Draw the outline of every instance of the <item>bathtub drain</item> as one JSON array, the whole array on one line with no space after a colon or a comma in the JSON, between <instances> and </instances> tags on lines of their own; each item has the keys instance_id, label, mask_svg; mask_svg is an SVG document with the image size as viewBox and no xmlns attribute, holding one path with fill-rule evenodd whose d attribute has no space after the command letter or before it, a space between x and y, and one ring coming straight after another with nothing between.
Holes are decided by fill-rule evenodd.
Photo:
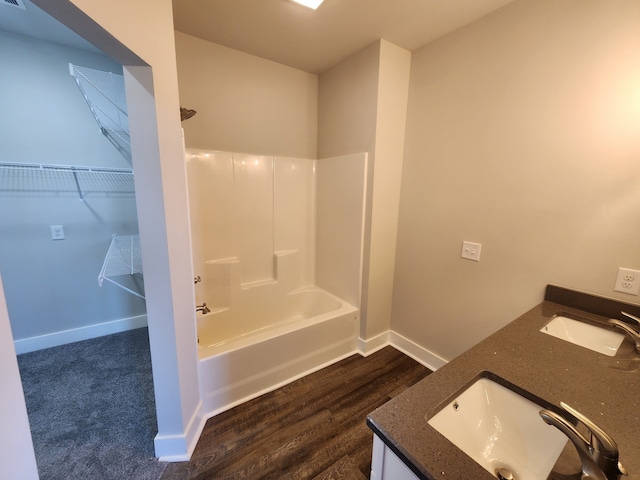
<instances>
[{"instance_id":1,"label":"bathtub drain","mask_svg":"<svg viewBox=\"0 0 640 480\"><path fill-rule=\"evenodd\" d=\"M513 475L511 471L506 468L502 467L504 468L500 468L496 469L496 476L501 480L515 480L515 476Z\"/></svg>"}]
</instances>

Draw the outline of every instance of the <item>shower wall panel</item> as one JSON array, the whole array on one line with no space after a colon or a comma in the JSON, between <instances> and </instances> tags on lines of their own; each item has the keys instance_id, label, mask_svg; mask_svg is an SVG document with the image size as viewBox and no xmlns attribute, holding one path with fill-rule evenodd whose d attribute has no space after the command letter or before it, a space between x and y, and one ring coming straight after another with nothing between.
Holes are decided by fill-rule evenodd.
<instances>
[{"instance_id":1,"label":"shower wall panel","mask_svg":"<svg viewBox=\"0 0 640 480\"><path fill-rule=\"evenodd\" d=\"M195 288L198 302L206 301L221 308L226 306L229 293L221 282L221 278L237 279L228 273L239 268L238 282L247 287L275 281L291 284L292 288L314 283L314 168L315 160L252 155L224 152L187 150L187 166L193 242L194 273L203 275L204 283L215 290L216 302L199 294L202 288ZM297 267L286 269L288 279L280 278L284 271L276 269L276 257L295 257ZM226 265L234 267L229 271Z\"/></svg>"},{"instance_id":2,"label":"shower wall panel","mask_svg":"<svg viewBox=\"0 0 640 480\"><path fill-rule=\"evenodd\" d=\"M317 196L316 223L316 285L360 308L361 298L363 259L364 224L366 196L367 154L362 153L318 160L316 167Z\"/></svg>"},{"instance_id":3,"label":"shower wall panel","mask_svg":"<svg viewBox=\"0 0 640 480\"><path fill-rule=\"evenodd\" d=\"M282 252L296 250L300 252L301 271L300 284L314 284L314 258L315 254L314 243L315 227L314 204L315 192L314 171L315 161L307 159L275 157L274 184L274 247L276 252Z\"/></svg>"},{"instance_id":4,"label":"shower wall panel","mask_svg":"<svg viewBox=\"0 0 640 480\"><path fill-rule=\"evenodd\" d=\"M273 261L274 247L273 200L273 157L237 154L233 153L234 177L234 194L233 205L235 209L235 236L241 270L241 280L243 284L274 280L274 265Z\"/></svg>"},{"instance_id":5,"label":"shower wall panel","mask_svg":"<svg viewBox=\"0 0 640 480\"><path fill-rule=\"evenodd\" d=\"M228 258L237 256L234 244L234 238L231 227L233 223L234 211L231 206L234 193L233 178L233 161L231 152L224 152L211 151L187 155L188 167L189 196L192 234L193 238L206 238L208 241L196 241L192 242L194 265L202 265L205 260Z\"/></svg>"}]
</instances>

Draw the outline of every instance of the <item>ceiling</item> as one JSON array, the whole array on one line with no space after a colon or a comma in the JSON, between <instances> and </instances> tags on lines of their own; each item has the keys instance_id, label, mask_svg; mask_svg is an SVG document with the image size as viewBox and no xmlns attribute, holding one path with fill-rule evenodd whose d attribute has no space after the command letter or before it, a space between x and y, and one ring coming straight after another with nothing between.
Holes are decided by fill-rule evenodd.
<instances>
[{"instance_id":1,"label":"ceiling","mask_svg":"<svg viewBox=\"0 0 640 480\"><path fill-rule=\"evenodd\" d=\"M383 38L405 49L412 51L515 0L327 0L315 11L287 0L173 0L175 27L178 31L312 73L321 73L379 38ZM76 48L97 52L96 48L34 5L28 0L23 0L27 10L6 5L5 0L0 0L0 29Z\"/></svg>"},{"instance_id":2,"label":"ceiling","mask_svg":"<svg viewBox=\"0 0 640 480\"><path fill-rule=\"evenodd\" d=\"M321 73L381 37L410 51L412 51L515 0L327 0L315 11L288 0L173 0L175 30L312 73Z\"/></svg>"}]
</instances>

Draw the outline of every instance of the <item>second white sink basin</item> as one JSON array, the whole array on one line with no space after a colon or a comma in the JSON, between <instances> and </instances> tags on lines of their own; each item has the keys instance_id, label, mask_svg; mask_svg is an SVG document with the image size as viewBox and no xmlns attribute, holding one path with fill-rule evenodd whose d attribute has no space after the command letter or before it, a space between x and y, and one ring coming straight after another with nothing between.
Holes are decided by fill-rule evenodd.
<instances>
[{"instance_id":1,"label":"second white sink basin","mask_svg":"<svg viewBox=\"0 0 640 480\"><path fill-rule=\"evenodd\" d=\"M539 331L608 356L615 356L624 338L623 334L602 328L563 316L556 316Z\"/></svg>"},{"instance_id":2,"label":"second white sink basin","mask_svg":"<svg viewBox=\"0 0 640 480\"><path fill-rule=\"evenodd\" d=\"M545 480L548 476L567 442L567 437L557 429L548 426L538 414L543 407L523 397L511 390L489 379L483 377L475 382L429 420L428 424L434 428L486 470L498 478L497 471L502 469L503 478L510 478L508 474L519 480Z\"/></svg>"}]
</instances>

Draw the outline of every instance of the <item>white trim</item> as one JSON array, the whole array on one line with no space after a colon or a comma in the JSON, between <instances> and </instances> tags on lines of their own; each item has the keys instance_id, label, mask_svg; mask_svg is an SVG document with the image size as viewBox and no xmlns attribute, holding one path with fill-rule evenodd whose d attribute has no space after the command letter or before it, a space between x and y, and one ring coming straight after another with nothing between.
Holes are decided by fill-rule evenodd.
<instances>
[{"instance_id":1,"label":"white trim","mask_svg":"<svg viewBox=\"0 0 640 480\"><path fill-rule=\"evenodd\" d=\"M189 460L193 452L208 419L234 407L272 391L357 353L367 356L389 345L420 363L431 370L436 370L449 362L395 332L389 330L368 340L357 338L358 346L354 351L351 339L343 339L321 349L299 357L284 365L279 365L250 378L233 384L225 385L216 392L209 392L211 385L207 385L205 370L211 369L203 363L214 361L211 357L199 360L201 390L201 400L184 434L156 436L154 440L156 455L161 461L176 462ZM269 386L262 388L249 388L250 393L245 395L234 395L234 390L243 391L245 384L257 385L261 383ZM294 364L305 367L296 371Z\"/></svg>"},{"instance_id":2,"label":"white trim","mask_svg":"<svg viewBox=\"0 0 640 480\"><path fill-rule=\"evenodd\" d=\"M370 339L365 340L359 337L358 340L358 350L360 354L366 357L380 350L386 346L390 345L390 331L386 331Z\"/></svg>"},{"instance_id":3,"label":"white trim","mask_svg":"<svg viewBox=\"0 0 640 480\"><path fill-rule=\"evenodd\" d=\"M235 407L249 401L276 390L297 380L334 364L351 356L360 353L356 350L352 350L350 351L331 358L323 363L314 366L302 372L285 379L256 392L222 406L208 413L205 419L206 420Z\"/></svg>"},{"instance_id":4,"label":"white trim","mask_svg":"<svg viewBox=\"0 0 640 480\"><path fill-rule=\"evenodd\" d=\"M431 370L434 371L447 364L449 361L443 358L421 346L393 331L390 331L390 345L410 357L417 361Z\"/></svg>"},{"instance_id":5,"label":"white trim","mask_svg":"<svg viewBox=\"0 0 640 480\"><path fill-rule=\"evenodd\" d=\"M31 337L14 341L16 354L21 354L71 343L135 329L147 326L147 314L133 317L125 318L108 322L56 332L39 336Z\"/></svg>"},{"instance_id":6,"label":"white trim","mask_svg":"<svg viewBox=\"0 0 640 480\"><path fill-rule=\"evenodd\" d=\"M177 435L163 435L157 434L154 440L155 453L159 461L172 462L181 462L190 460L192 454L196 447L208 418L205 414L202 401L200 401L186 429L186 433Z\"/></svg>"},{"instance_id":7,"label":"white trim","mask_svg":"<svg viewBox=\"0 0 640 480\"><path fill-rule=\"evenodd\" d=\"M219 371L219 365L236 359L239 364L243 362L242 358L234 356L229 361L229 354L223 355L223 359L209 358L200 360L200 370L201 396L205 404L204 408L206 417L212 417L243 403L270 392L359 352L354 347L354 339L346 338L333 342L325 347L311 351L306 354L296 356L289 361L279 364L243 379L231 383L217 384L216 379L210 378L212 372Z\"/></svg>"}]
</instances>

